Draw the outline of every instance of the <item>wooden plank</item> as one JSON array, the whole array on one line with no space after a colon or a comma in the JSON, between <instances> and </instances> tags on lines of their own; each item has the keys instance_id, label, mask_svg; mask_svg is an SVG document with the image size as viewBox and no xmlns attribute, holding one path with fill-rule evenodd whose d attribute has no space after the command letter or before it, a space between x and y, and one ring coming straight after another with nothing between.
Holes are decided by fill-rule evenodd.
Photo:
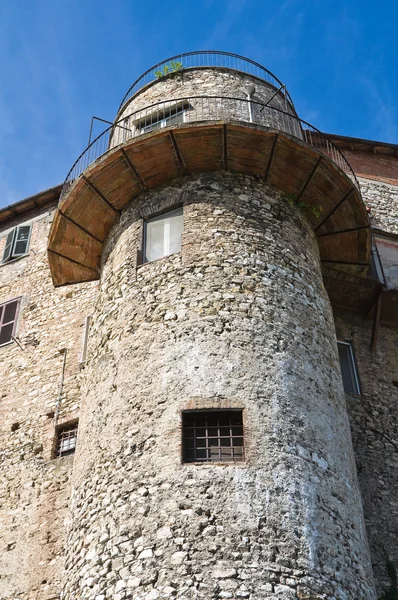
<instances>
[{"instance_id":1,"label":"wooden plank","mask_svg":"<svg viewBox=\"0 0 398 600\"><path fill-rule=\"evenodd\" d=\"M275 135L273 132L262 132L254 130L242 131L242 128L234 125L228 124L227 128L228 134L228 167L230 171L243 172L250 175L263 176L268 162Z\"/></svg>"},{"instance_id":2,"label":"wooden plank","mask_svg":"<svg viewBox=\"0 0 398 600\"><path fill-rule=\"evenodd\" d=\"M212 125L211 126L195 128L183 129L179 128L174 130L174 135L188 172L207 172L211 171L222 170L223 166L223 152L222 125Z\"/></svg>"},{"instance_id":3,"label":"wooden plank","mask_svg":"<svg viewBox=\"0 0 398 600\"><path fill-rule=\"evenodd\" d=\"M100 266L103 244L99 242L70 221L64 218L58 210L54 218L54 226L49 243L49 250L52 250L84 266L92 269L98 271Z\"/></svg>"},{"instance_id":4,"label":"wooden plank","mask_svg":"<svg viewBox=\"0 0 398 600\"><path fill-rule=\"evenodd\" d=\"M74 283L78 283L97 280L99 279L99 273L75 263L50 251L48 253L48 258L54 286L57 287Z\"/></svg>"},{"instance_id":5,"label":"wooden plank","mask_svg":"<svg viewBox=\"0 0 398 600\"><path fill-rule=\"evenodd\" d=\"M319 158L319 154L314 151L309 146L303 147L281 133L278 136L278 142L270 171L267 178L268 182L278 187L288 195L298 195L303 186L311 173Z\"/></svg>"},{"instance_id":6,"label":"wooden plank","mask_svg":"<svg viewBox=\"0 0 398 600\"><path fill-rule=\"evenodd\" d=\"M63 213L75 222L80 224L84 228L100 240L104 240L112 226L117 222L118 218L117 214L106 205L88 185L80 178L75 184L65 199L60 206Z\"/></svg>"},{"instance_id":7,"label":"wooden plank","mask_svg":"<svg viewBox=\"0 0 398 600\"><path fill-rule=\"evenodd\" d=\"M315 205L322 208L318 217L312 213L308 213L310 222L315 227L325 218L353 187L352 182L333 164L326 158L319 166L304 192L301 198L301 202L310 207ZM350 227L346 223L345 228Z\"/></svg>"},{"instance_id":8,"label":"wooden plank","mask_svg":"<svg viewBox=\"0 0 398 600\"><path fill-rule=\"evenodd\" d=\"M143 190L136 178L134 178L129 167L120 151L114 153L110 156L108 161L104 161L95 167L87 171L87 177L117 210L121 210L128 205L132 198Z\"/></svg>"},{"instance_id":9,"label":"wooden plank","mask_svg":"<svg viewBox=\"0 0 398 600\"><path fill-rule=\"evenodd\" d=\"M341 229L345 229L352 227L369 226L369 218L361 197L358 191L354 190L340 206L336 209L331 217L327 219L322 227L318 229L317 233L321 234L330 232Z\"/></svg>"},{"instance_id":10,"label":"wooden plank","mask_svg":"<svg viewBox=\"0 0 398 600\"><path fill-rule=\"evenodd\" d=\"M130 142L124 146L126 153L131 161L135 166L146 186L150 189L154 188L180 176L179 168L172 148L170 142L168 132L162 132L155 134L151 134Z\"/></svg>"}]
</instances>

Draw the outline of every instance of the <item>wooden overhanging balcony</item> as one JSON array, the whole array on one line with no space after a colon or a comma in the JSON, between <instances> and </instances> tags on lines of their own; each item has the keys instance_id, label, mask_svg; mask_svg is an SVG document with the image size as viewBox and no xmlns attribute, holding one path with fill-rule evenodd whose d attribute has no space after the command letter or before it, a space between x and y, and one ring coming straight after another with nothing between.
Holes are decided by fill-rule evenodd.
<instances>
[{"instance_id":1,"label":"wooden overhanging balcony","mask_svg":"<svg viewBox=\"0 0 398 600\"><path fill-rule=\"evenodd\" d=\"M225 170L257 176L280 189L290 200L306 207L306 214L317 236L327 289L334 305L363 311L372 304L378 289L373 279L369 284L367 275L371 257L371 233L369 220L355 175L345 158L323 134L294 114L253 101L233 97L194 96L169 99L136 111L111 126L90 144L78 159L67 176L50 235L48 250L51 272L55 286L99 279L103 243L123 209L142 193L186 175L203 172Z\"/></svg>"}]
</instances>

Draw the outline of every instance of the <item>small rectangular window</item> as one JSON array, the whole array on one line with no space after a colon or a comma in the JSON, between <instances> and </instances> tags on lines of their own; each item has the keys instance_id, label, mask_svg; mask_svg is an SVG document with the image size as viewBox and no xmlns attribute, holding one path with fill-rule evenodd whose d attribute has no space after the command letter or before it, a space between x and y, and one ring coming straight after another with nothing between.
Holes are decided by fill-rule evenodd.
<instances>
[{"instance_id":1,"label":"small rectangular window","mask_svg":"<svg viewBox=\"0 0 398 600\"><path fill-rule=\"evenodd\" d=\"M11 338L15 335L18 315L20 302L20 298L1 304L0 305L0 346L8 343L13 340Z\"/></svg>"},{"instance_id":2,"label":"small rectangular window","mask_svg":"<svg viewBox=\"0 0 398 600\"><path fill-rule=\"evenodd\" d=\"M161 109L146 115L146 116L139 119L135 122L135 126L140 133L145 133L168 126L173 124L185 122L187 107L188 109L188 103L183 101Z\"/></svg>"},{"instance_id":3,"label":"small rectangular window","mask_svg":"<svg viewBox=\"0 0 398 600\"><path fill-rule=\"evenodd\" d=\"M55 457L57 458L66 456L74 453L76 446L78 425L77 422L59 428L57 432L57 440Z\"/></svg>"},{"instance_id":4,"label":"small rectangular window","mask_svg":"<svg viewBox=\"0 0 398 600\"><path fill-rule=\"evenodd\" d=\"M15 228L11 231L9 233L7 236L6 242L3 254L3 263L4 263L20 256L27 254L29 245L31 230L31 225L24 225Z\"/></svg>"},{"instance_id":5,"label":"small rectangular window","mask_svg":"<svg viewBox=\"0 0 398 600\"><path fill-rule=\"evenodd\" d=\"M150 262L177 252L181 252L181 236L183 229L183 211L181 207L177 209L166 213L149 220L144 223L144 262Z\"/></svg>"},{"instance_id":6,"label":"small rectangular window","mask_svg":"<svg viewBox=\"0 0 398 600\"><path fill-rule=\"evenodd\" d=\"M354 356L352 345L347 342L342 342L338 341L338 348L343 385L345 392L360 395L360 389L356 366Z\"/></svg>"},{"instance_id":7,"label":"small rectangular window","mask_svg":"<svg viewBox=\"0 0 398 600\"><path fill-rule=\"evenodd\" d=\"M182 416L183 454L183 462L187 463L196 462L240 462L244 460L243 423L241 410L204 411L185 411Z\"/></svg>"}]
</instances>

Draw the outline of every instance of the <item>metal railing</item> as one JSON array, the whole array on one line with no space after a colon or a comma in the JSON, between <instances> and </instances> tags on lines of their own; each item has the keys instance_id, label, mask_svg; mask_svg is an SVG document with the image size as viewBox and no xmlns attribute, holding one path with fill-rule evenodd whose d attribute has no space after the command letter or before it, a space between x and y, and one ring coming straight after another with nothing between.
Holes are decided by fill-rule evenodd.
<instances>
[{"instance_id":1,"label":"metal railing","mask_svg":"<svg viewBox=\"0 0 398 600\"><path fill-rule=\"evenodd\" d=\"M243 122L250 123L286 133L310 145L330 157L343 172L350 177L359 190L359 184L353 170L344 156L329 139L317 129L305 121L299 119L296 115L262 103L233 97L205 96L191 96L162 101L138 110L124 117L109 127L92 142L77 159L66 177L61 195L61 199L76 178L98 159L127 141L145 134L177 124L205 122Z\"/></svg>"},{"instance_id":2,"label":"metal railing","mask_svg":"<svg viewBox=\"0 0 398 600\"><path fill-rule=\"evenodd\" d=\"M171 63L177 64L179 69L184 70L204 67L223 68L236 71L257 77L267 82L276 88L280 88L280 93L287 98L288 102L294 107L293 102L283 83L267 69L258 63L239 55L231 53L218 51L197 51L195 52L185 53L174 56L160 62L149 69L136 80L131 86L123 98L118 110L118 115L124 104L142 88L153 81L158 79L156 72L163 73L164 67L173 69Z\"/></svg>"}]
</instances>

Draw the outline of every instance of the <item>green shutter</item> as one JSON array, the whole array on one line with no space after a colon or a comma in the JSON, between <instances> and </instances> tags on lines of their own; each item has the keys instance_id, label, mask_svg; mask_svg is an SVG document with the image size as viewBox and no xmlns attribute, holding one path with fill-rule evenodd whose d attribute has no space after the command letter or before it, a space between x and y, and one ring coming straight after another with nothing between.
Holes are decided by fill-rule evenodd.
<instances>
[{"instance_id":1,"label":"green shutter","mask_svg":"<svg viewBox=\"0 0 398 600\"><path fill-rule=\"evenodd\" d=\"M12 229L14 230L10 231L7 237L3 255L3 262L5 262L11 258L12 258L12 255L13 245L16 233L16 229Z\"/></svg>"}]
</instances>

